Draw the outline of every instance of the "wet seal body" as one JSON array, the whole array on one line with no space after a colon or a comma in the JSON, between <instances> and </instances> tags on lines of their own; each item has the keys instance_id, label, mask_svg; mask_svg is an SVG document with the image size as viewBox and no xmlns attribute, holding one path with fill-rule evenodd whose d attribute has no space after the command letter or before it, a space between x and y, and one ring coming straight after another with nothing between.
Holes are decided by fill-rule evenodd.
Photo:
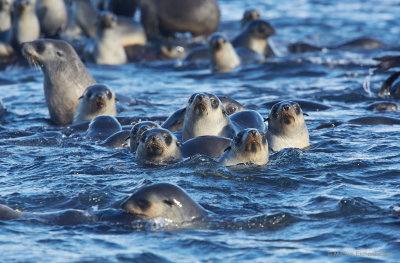
<instances>
[{"instance_id":1,"label":"wet seal body","mask_svg":"<svg viewBox=\"0 0 400 263\"><path fill-rule=\"evenodd\" d=\"M135 156L137 160L157 163L174 161L182 159L182 156L180 148L180 144L175 136L169 131L165 129L161 128L154 128L146 131L141 135L137 148Z\"/></svg>"},{"instance_id":2,"label":"wet seal body","mask_svg":"<svg viewBox=\"0 0 400 263\"><path fill-rule=\"evenodd\" d=\"M35 12L35 7L33 2L29 0L16 0L14 3L14 8L13 29L12 36L13 40L12 41L15 47L18 49L22 43L35 40L40 37L40 26L38 18Z\"/></svg>"},{"instance_id":3,"label":"wet seal body","mask_svg":"<svg viewBox=\"0 0 400 263\"><path fill-rule=\"evenodd\" d=\"M95 117L99 115L106 115L115 116L117 115L116 104L116 100L114 92L106 85L97 83L92 85L88 87L80 98L79 103L73 117L73 123L76 123L88 120L91 120Z\"/></svg>"},{"instance_id":4,"label":"wet seal body","mask_svg":"<svg viewBox=\"0 0 400 263\"><path fill-rule=\"evenodd\" d=\"M139 144L139 141L141 137L144 132L150 129L156 128L160 128L162 127L158 124L152 121L144 121L136 124L131 128L129 136L130 146L130 152L132 153L136 152L137 148Z\"/></svg>"},{"instance_id":5,"label":"wet seal body","mask_svg":"<svg viewBox=\"0 0 400 263\"><path fill-rule=\"evenodd\" d=\"M127 56L124 48L120 40L119 33L117 30L117 23L116 16L109 12L103 11L99 16L98 27L96 41L94 49L94 62L98 64L114 65L123 64L127 62Z\"/></svg>"},{"instance_id":6,"label":"wet seal body","mask_svg":"<svg viewBox=\"0 0 400 263\"><path fill-rule=\"evenodd\" d=\"M71 124L80 98L88 86L95 83L95 81L84 65L71 45L64 41L47 39L40 39L35 41L24 43L22 46L22 52L29 62L40 67L44 75L44 93L51 120L56 124L61 125L66 125Z\"/></svg>"},{"instance_id":7,"label":"wet seal body","mask_svg":"<svg viewBox=\"0 0 400 263\"><path fill-rule=\"evenodd\" d=\"M53 37L59 34L63 30L67 27L68 19L67 11L66 6L64 0L36 0L36 11L40 24L40 28L41 34L47 37Z\"/></svg>"},{"instance_id":8,"label":"wet seal body","mask_svg":"<svg viewBox=\"0 0 400 263\"><path fill-rule=\"evenodd\" d=\"M291 101L283 101L274 105L271 110L268 119L268 126L267 137L269 148L273 151L279 151L285 148L304 148L309 146L309 135L302 111L298 103Z\"/></svg>"},{"instance_id":9,"label":"wet seal body","mask_svg":"<svg viewBox=\"0 0 400 263\"><path fill-rule=\"evenodd\" d=\"M229 166L246 163L250 163L259 165L263 165L267 163L269 158L268 145L267 139L264 133L252 128L248 128L239 132L237 136L232 140L229 146L219 160L220 163L226 166Z\"/></svg>"},{"instance_id":10,"label":"wet seal body","mask_svg":"<svg viewBox=\"0 0 400 263\"><path fill-rule=\"evenodd\" d=\"M122 208L125 212L139 215L143 215L153 219L160 217L169 220L174 223L180 223L189 222L203 217L207 215L207 213L201 206L191 199L185 191L179 187L175 185L167 183L159 183L140 188L122 204Z\"/></svg>"},{"instance_id":11,"label":"wet seal body","mask_svg":"<svg viewBox=\"0 0 400 263\"><path fill-rule=\"evenodd\" d=\"M260 54L264 55L266 49L268 49L268 39L271 35L275 34L275 30L267 21L260 19L255 19L247 23L247 24L241 33L232 39L232 43L234 47L244 47L250 50ZM272 53L271 56L275 56Z\"/></svg>"},{"instance_id":12,"label":"wet seal body","mask_svg":"<svg viewBox=\"0 0 400 263\"><path fill-rule=\"evenodd\" d=\"M220 19L220 11L217 2L214 0L193 0L189 1L185 0L140 0L141 17L141 21L147 35L154 37L161 35L168 36L172 35L176 32L188 32L195 36L207 36L218 30Z\"/></svg>"},{"instance_id":13,"label":"wet seal body","mask_svg":"<svg viewBox=\"0 0 400 263\"><path fill-rule=\"evenodd\" d=\"M214 33L209 39L209 54L211 67L213 72L228 72L232 71L236 67L240 66L241 62L239 57L232 45L227 38L223 35L219 33Z\"/></svg>"},{"instance_id":14,"label":"wet seal body","mask_svg":"<svg viewBox=\"0 0 400 263\"><path fill-rule=\"evenodd\" d=\"M122 128L120 124L116 118L112 116L106 115L101 115L97 116L90 122L89 127L86 133L85 138L92 141L99 141L104 140L110 136L122 130Z\"/></svg>"},{"instance_id":15,"label":"wet seal body","mask_svg":"<svg viewBox=\"0 0 400 263\"><path fill-rule=\"evenodd\" d=\"M10 43L12 34L12 25L11 12L12 4L11 0L0 0L0 44L2 41L5 45Z\"/></svg>"}]
</instances>

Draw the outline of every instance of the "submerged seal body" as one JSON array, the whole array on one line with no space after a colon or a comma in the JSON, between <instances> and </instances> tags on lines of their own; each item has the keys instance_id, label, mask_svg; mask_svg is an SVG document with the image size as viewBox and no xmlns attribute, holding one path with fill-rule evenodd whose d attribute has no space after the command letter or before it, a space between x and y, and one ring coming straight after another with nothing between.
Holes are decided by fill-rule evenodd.
<instances>
[{"instance_id":1,"label":"submerged seal body","mask_svg":"<svg viewBox=\"0 0 400 263\"><path fill-rule=\"evenodd\" d=\"M89 127L86 133L86 138L92 141L99 141L104 140L110 136L122 130L122 128L120 124L116 118L112 116L106 115L101 115L97 116L90 122Z\"/></svg>"},{"instance_id":2,"label":"submerged seal body","mask_svg":"<svg viewBox=\"0 0 400 263\"><path fill-rule=\"evenodd\" d=\"M144 132L150 129L157 128L162 128L158 124L152 121L142 121L144 122L140 122L134 125L131 130L129 135L130 145L130 152L132 153L136 151L139 144L139 141L141 137Z\"/></svg>"},{"instance_id":3,"label":"submerged seal body","mask_svg":"<svg viewBox=\"0 0 400 263\"><path fill-rule=\"evenodd\" d=\"M256 19L247 23L247 24L240 34L232 39L232 43L234 47L244 47L257 53L264 55L266 51L264 50L268 49L268 39L271 35L275 34L275 30L267 21L260 19ZM273 56L274 54L268 55Z\"/></svg>"},{"instance_id":4,"label":"submerged seal body","mask_svg":"<svg viewBox=\"0 0 400 263\"><path fill-rule=\"evenodd\" d=\"M41 34L47 37L52 37L57 35L63 30L67 27L68 20L67 9L64 0L36 0L36 11L40 24Z\"/></svg>"},{"instance_id":5,"label":"submerged seal body","mask_svg":"<svg viewBox=\"0 0 400 263\"><path fill-rule=\"evenodd\" d=\"M161 128L154 128L146 131L141 135L137 148L135 156L137 160L152 162L168 162L177 160L182 159L182 156L179 143L174 135L169 131L165 129Z\"/></svg>"},{"instance_id":6,"label":"submerged seal body","mask_svg":"<svg viewBox=\"0 0 400 263\"><path fill-rule=\"evenodd\" d=\"M234 138L225 152L219 160L223 165L228 166L235 165L243 163L251 163L259 165L263 165L267 163L269 158L268 143L265 134L253 128L249 128L239 132L235 138Z\"/></svg>"},{"instance_id":7,"label":"submerged seal body","mask_svg":"<svg viewBox=\"0 0 400 263\"><path fill-rule=\"evenodd\" d=\"M140 188L122 204L122 209L126 212L140 215L144 215L152 219L160 217L167 219L175 223L180 223L187 222L204 217L207 213L201 206L191 199L183 189L175 185L167 183L159 183Z\"/></svg>"},{"instance_id":8,"label":"submerged seal body","mask_svg":"<svg viewBox=\"0 0 400 263\"><path fill-rule=\"evenodd\" d=\"M91 120L95 117L99 115L106 115L115 116L117 115L115 94L112 91L107 85L101 84L93 84L87 88L79 100L79 103L73 117L73 123L76 123L88 120Z\"/></svg>"},{"instance_id":9,"label":"submerged seal body","mask_svg":"<svg viewBox=\"0 0 400 263\"><path fill-rule=\"evenodd\" d=\"M216 33L209 37L209 54L212 71L217 72L229 72L241 65L240 59L232 45L226 37L218 33Z\"/></svg>"},{"instance_id":10,"label":"submerged seal body","mask_svg":"<svg viewBox=\"0 0 400 263\"><path fill-rule=\"evenodd\" d=\"M84 65L71 45L64 41L58 40L41 39L34 41L22 44L22 52L29 62L40 67L44 75L44 93L51 120L55 123L61 125L67 125L72 123L73 117L80 98L87 87L95 83L95 81Z\"/></svg>"},{"instance_id":11,"label":"submerged seal body","mask_svg":"<svg viewBox=\"0 0 400 263\"><path fill-rule=\"evenodd\" d=\"M37 40L40 36L40 26L39 21L35 12L34 2L33 4L30 0L16 0L14 3L14 8L13 29L12 36L14 45L18 47L23 43L29 41Z\"/></svg>"},{"instance_id":12,"label":"submerged seal body","mask_svg":"<svg viewBox=\"0 0 400 263\"><path fill-rule=\"evenodd\" d=\"M166 36L172 35L176 32L189 32L194 36L208 36L217 30L220 22L220 11L217 2L214 0L193 0L189 1L185 0L140 0L141 20L147 35L156 37L160 34Z\"/></svg>"},{"instance_id":13,"label":"submerged seal body","mask_svg":"<svg viewBox=\"0 0 400 263\"><path fill-rule=\"evenodd\" d=\"M183 141L196 137L206 135L223 136L229 138L233 138L237 132L218 97L212 94L206 93L195 93L190 98L187 104L183 124L183 132L182 137Z\"/></svg>"},{"instance_id":14,"label":"submerged seal body","mask_svg":"<svg viewBox=\"0 0 400 263\"><path fill-rule=\"evenodd\" d=\"M274 151L278 151L284 148L304 148L309 146L309 135L302 111L298 103L291 101L283 101L274 105L269 113L268 122L268 127L267 136L269 148Z\"/></svg>"}]
</instances>

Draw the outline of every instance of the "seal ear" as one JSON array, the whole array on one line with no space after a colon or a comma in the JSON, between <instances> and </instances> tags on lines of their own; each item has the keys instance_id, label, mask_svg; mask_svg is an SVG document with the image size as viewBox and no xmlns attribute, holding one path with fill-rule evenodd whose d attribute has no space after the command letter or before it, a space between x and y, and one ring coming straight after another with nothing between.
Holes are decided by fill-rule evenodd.
<instances>
[{"instance_id":1,"label":"seal ear","mask_svg":"<svg viewBox=\"0 0 400 263\"><path fill-rule=\"evenodd\" d=\"M309 114L303 112L304 117L305 116L309 116Z\"/></svg>"},{"instance_id":2,"label":"seal ear","mask_svg":"<svg viewBox=\"0 0 400 263\"><path fill-rule=\"evenodd\" d=\"M78 100L82 99L83 97L83 95L79 97Z\"/></svg>"},{"instance_id":3,"label":"seal ear","mask_svg":"<svg viewBox=\"0 0 400 263\"><path fill-rule=\"evenodd\" d=\"M182 143L178 141L177 140L176 145L180 148L182 145Z\"/></svg>"},{"instance_id":4,"label":"seal ear","mask_svg":"<svg viewBox=\"0 0 400 263\"><path fill-rule=\"evenodd\" d=\"M264 117L264 122L265 122L269 121L269 117L265 118Z\"/></svg>"},{"instance_id":5,"label":"seal ear","mask_svg":"<svg viewBox=\"0 0 400 263\"><path fill-rule=\"evenodd\" d=\"M163 200L163 204L164 203L171 207L173 206L173 202L169 200L165 199L167 200Z\"/></svg>"}]
</instances>

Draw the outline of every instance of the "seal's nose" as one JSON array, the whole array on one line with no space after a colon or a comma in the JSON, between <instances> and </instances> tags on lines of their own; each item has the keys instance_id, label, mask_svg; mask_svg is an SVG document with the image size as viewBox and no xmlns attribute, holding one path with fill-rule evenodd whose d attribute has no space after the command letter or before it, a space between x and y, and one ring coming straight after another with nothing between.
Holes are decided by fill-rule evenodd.
<instances>
[{"instance_id":1,"label":"seal's nose","mask_svg":"<svg viewBox=\"0 0 400 263\"><path fill-rule=\"evenodd\" d=\"M205 96L203 94L199 94L197 97L197 100L200 101L204 100Z\"/></svg>"},{"instance_id":2,"label":"seal's nose","mask_svg":"<svg viewBox=\"0 0 400 263\"><path fill-rule=\"evenodd\" d=\"M283 110L288 111L290 108L291 107L287 104L286 104L284 105L283 106Z\"/></svg>"},{"instance_id":3,"label":"seal's nose","mask_svg":"<svg viewBox=\"0 0 400 263\"><path fill-rule=\"evenodd\" d=\"M250 133L252 136L256 136L257 135L257 131L255 130L251 130Z\"/></svg>"}]
</instances>

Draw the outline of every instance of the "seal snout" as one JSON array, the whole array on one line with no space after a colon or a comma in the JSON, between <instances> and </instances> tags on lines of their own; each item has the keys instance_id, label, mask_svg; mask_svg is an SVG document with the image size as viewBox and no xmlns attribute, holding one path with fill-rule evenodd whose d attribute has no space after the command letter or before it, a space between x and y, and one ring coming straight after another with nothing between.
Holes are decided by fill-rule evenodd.
<instances>
[{"instance_id":1,"label":"seal snout","mask_svg":"<svg viewBox=\"0 0 400 263\"><path fill-rule=\"evenodd\" d=\"M260 133L255 129L250 129L244 137L245 145L245 150L251 152L256 152L260 150L261 150L262 144L262 138Z\"/></svg>"}]
</instances>

